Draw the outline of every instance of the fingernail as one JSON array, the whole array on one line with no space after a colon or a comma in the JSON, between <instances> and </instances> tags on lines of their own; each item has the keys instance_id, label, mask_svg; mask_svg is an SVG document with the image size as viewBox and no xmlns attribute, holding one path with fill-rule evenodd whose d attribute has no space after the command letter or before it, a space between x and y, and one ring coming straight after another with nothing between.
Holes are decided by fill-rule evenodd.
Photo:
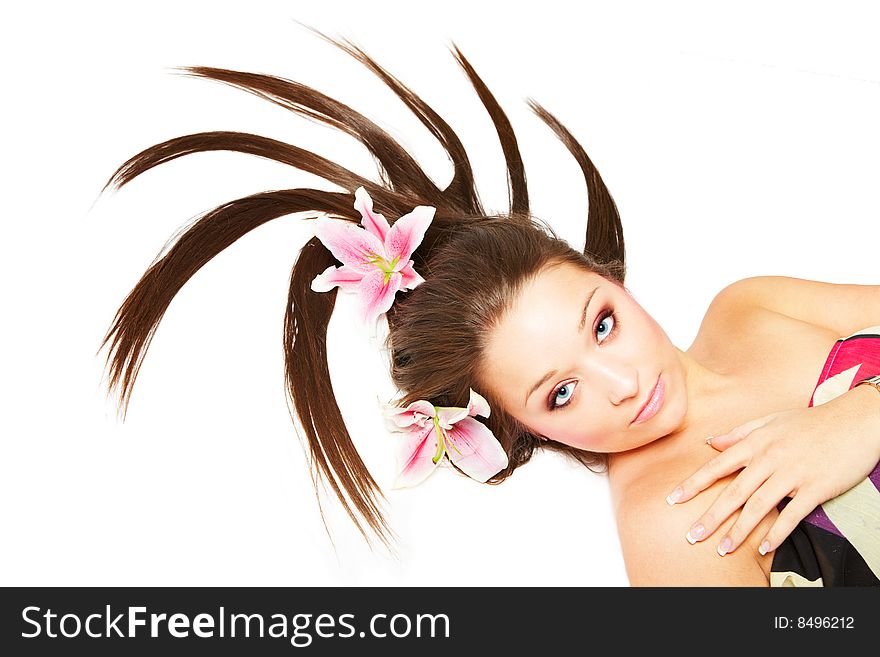
<instances>
[{"instance_id":1,"label":"fingernail","mask_svg":"<svg viewBox=\"0 0 880 657\"><path fill-rule=\"evenodd\" d=\"M770 550L770 545L769 541L765 540L764 540L759 547L758 551L762 555L766 555Z\"/></svg>"},{"instance_id":2,"label":"fingernail","mask_svg":"<svg viewBox=\"0 0 880 657\"><path fill-rule=\"evenodd\" d=\"M705 441L707 445L711 446L714 436L709 435L705 440Z\"/></svg>"},{"instance_id":3,"label":"fingernail","mask_svg":"<svg viewBox=\"0 0 880 657\"><path fill-rule=\"evenodd\" d=\"M718 552L720 556L726 555L730 550L732 546L732 539L729 537L725 537L721 542L718 547Z\"/></svg>"},{"instance_id":4,"label":"fingernail","mask_svg":"<svg viewBox=\"0 0 880 657\"><path fill-rule=\"evenodd\" d=\"M705 528L702 524L698 524L691 528L688 532L686 536L689 543L694 544L700 539L702 538L705 532Z\"/></svg>"},{"instance_id":5,"label":"fingernail","mask_svg":"<svg viewBox=\"0 0 880 657\"><path fill-rule=\"evenodd\" d=\"M671 494L666 497L666 501L668 505L673 505L683 496L683 491L680 487L676 487Z\"/></svg>"}]
</instances>

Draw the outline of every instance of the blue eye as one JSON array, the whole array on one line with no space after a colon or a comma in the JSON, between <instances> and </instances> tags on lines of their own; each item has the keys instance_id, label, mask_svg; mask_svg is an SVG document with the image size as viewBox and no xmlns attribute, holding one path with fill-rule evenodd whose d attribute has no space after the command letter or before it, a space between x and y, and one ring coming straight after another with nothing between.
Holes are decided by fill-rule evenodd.
<instances>
[{"instance_id":1,"label":"blue eye","mask_svg":"<svg viewBox=\"0 0 880 657\"><path fill-rule=\"evenodd\" d=\"M617 333L620 328L620 324L613 310L607 309L600 314L599 319L596 325L595 334L599 343L603 343L611 336ZM547 402L549 412L568 406L573 395L574 391L577 386L577 381L570 381L553 390Z\"/></svg>"},{"instance_id":2,"label":"blue eye","mask_svg":"<svg viewBox=\"0 0 880 657\"><path fill-rule=\"evenodd\" d=\"M597 335L601 332L600 329L604 326L608 326L609 322L611 327L607 329L604 337L606 337L612 333L615 325L615 318L613 313L608 313L597 325Z\"/></svg>"},{"instance_id":3,"label":"blue eye","mask_svg":"<svg viewBox=\"0 0 880 657\"><path fill-rule=\"evenodd\" d=\"M556 389L554 396L554 406L558 408L558 407L566 405L570 399L576 386L576 382L569 382Z\"/></svg>"}]
</instances>

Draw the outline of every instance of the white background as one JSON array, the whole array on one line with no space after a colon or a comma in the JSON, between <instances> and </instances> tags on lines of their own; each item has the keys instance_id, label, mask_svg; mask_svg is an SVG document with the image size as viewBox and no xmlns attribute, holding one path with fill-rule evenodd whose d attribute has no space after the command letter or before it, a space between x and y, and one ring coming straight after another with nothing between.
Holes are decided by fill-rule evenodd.
<instances>
[{"instance_id":1,"label":"white background","mask_svg":"<svg viewBox=\"0 0 880 657\"><path fill-rule=\"evenodd\" d=\"M235 153L198 154L160 166L114 194L98 194L118 164L145 147L172 137L207 130L242 130L296 143L373 178L376 170L367 152L347 138L229 86L174 74L170 66L207 65L280 75L305 82L361 110L401 139L439 183L452 174L438 144L369 71L295 22L353 39L436 108L458 131L470 153L488 210L506 209L504 163L489 120L447 48L457 43L505 107L520 138L534 210L576 246L582 246L587 204L583 180L575 163L523 101L532 96L557 115L582 142L609 186L624 220L629 271L626 285L682 349L689 347L712 295L737 278L767 274L876 285L880 214L880 52L876 4L869 2L632 3L371 2L152 2L140 8L118 3L18 3L4 13L2 134L3 190L0 459L0 585L626 585L605 480L552 454L540 454L500 486L482 486L446 469L416 489L388 492L387 515L399 537L397 557L368 549L330 493L323 504L333 543L325 532L301 447L284 398L281 333L290 267L312 227L297 217L279 218L244 237L198 272L171 304L147 353L124 424L102 386L103 356L95 354L119 304L173 232L199 214L229 200L264 190L323 184L282 165ZM375 343L352 328L353 310L341 295L330 329L331 376L353 436L375 478L388 489L394 477L392 442L377 411L377 399L394 393Z\"/></svg>"}]
</instances>

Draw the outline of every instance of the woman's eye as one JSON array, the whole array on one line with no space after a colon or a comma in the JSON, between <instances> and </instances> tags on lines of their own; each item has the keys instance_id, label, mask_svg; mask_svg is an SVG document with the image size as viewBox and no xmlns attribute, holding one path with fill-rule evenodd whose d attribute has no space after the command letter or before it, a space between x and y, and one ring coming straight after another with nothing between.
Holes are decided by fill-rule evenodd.
<instances>
[{"instance_id":1,"label":"woman's eye","mask_svg":"<svg viewBox=\"0 0 880 657\"><path fill-rule=\"evenodd\" d=\"M597 324L596 333L602 341L603 340L612 333L615 323L615 319L613 313L609 313ZM603 327L606 329L603 331Z\"/></svg>"},{"instance_id":2,"label":"woman's eye","mask_svg":"<svg viewBox=\"0 0 880 657\"><path fill-rule=\"evenodd\" d=\"M568 405L573 395L575 389L577 385L577 381L571 381L557 388L552 392L548 401L548 410L553 411L562 408ZM595 330L599 342L602 343L619 330L620 324L615 315L613 310L608 309L602 314Z\"/></svg>"},{"instance_id":3,"label":"woman's eye","mask_svg":"<svg viewBox=\"0 0 880 657\"><path fill-rule=\"evenodd\" d=\"M558 388L554 396L554 406L557 408L566 405L570 399L574 391L576 384L574 381L563 385Z\"/></svg>"}]
</instances>

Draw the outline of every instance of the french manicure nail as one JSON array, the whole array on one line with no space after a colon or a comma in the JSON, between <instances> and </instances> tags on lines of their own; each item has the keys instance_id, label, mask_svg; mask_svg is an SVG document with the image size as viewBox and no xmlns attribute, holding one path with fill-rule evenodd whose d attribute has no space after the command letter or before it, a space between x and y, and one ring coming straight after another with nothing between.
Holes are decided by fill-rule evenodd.
<instances>
[{"instance_id":1,"label":"french manicure nail","mask_svg":"<svg viewBox=\"0 0 880 657\"><path fill-rule=\"evenodd\" d=\"M711 446L714 436L709 435L705 440L705 441L707 445Z\"/></svg>"},{"instance_id":2,"label":"french manicure nail","mask_svg":"<svg viewBox=\"0 0 880 657\"><path fill-rule=\"evenodd\" d=\"M732 541L730 537L725 537L721 542L718 547L718 552L720 556L726 555L730 550L732 546Z\"/></svg>"},{"instance_id":3,"label":"french manicure nail","mask_svg":"<svg viewBox=\"0 0 880 657\"><path fill-rule=\"evenodd\" d=\"M758 551L762 555L766 555L770 550L770 545L769 541L765 540L764 540L759 547Z\"/></svg>"},{"instance_id":4,"label":"french manicure nail","mask_svg":"<svg viewBox=\"0 0 880 657\"><path fill-rule=\"evenodd\" d=\"M705 532L705 528L702 524L698 524L691 528L688 532L686 536L689 543L694 544L701 538L702 538Z\"/></svg>"},{"instance_id":5,"label":"french manicure nail","mask_svg":"<svg viewBox=\"0 0 880 657\"><path fill-rule=\"evenodd\" d=\"M683 491L680 487L676 487L671 494L666 497L666 501L668 505L673 505L683 496Z\"/></svg>"}]
</instances>

